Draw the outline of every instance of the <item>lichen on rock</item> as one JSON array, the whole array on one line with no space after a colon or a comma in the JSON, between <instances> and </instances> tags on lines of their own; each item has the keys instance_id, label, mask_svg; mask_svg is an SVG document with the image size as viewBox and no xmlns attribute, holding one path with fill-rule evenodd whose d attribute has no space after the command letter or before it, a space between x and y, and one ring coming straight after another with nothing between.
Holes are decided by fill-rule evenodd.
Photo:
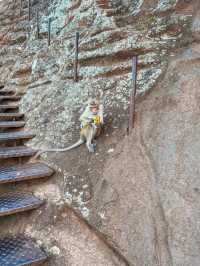
<instances>
[{"instance_id":1,"label":"lichen on rock","mask_svg":"<svg viewBox=\"0 0 200 266\"><path fill-rule=\"evenodd\" d=\"M0 84L5 84L5 88L14 88L18 94L23 95L20 108L26 115L26 126L36 132L36 137L26 144L38 149L64 147L78 140L80 127L79 117L90 97L96 97L102 90L104 94L105 114L105 128L103 134L97 141L97 150L95 154L89 154L85 145L66 153L45 153L41 158L56 169L56 174L52 179L41 181L39 188L34 182L29 185L23 184L20 188L32 191L38 196L47 200L47 205L40 210L20 218L22 228L18 224L19 218L2 221L2 232L25 232L38 240L48 253L52 255L51 266L78 265L130 265L147 266L163 265L199 266L199 229L197 225L199 218L199 183L198 179L199 121L198 87L199 83L199 7L198 1L166 0L115 1L111 0L71 1L67 0L35 2L33 10L32 19L28 24L26 17L27 8L25 4L21 16L14 1L0 1ZM138 54L138 65L135 127L131 136L126 136L129 107L129 98L133 84L131 78L132 57ZM74 52L75 34L78 30L80 34L79 47L78 82L74 82ZM38 7L40 11L40 38L36 39L36 25L35 12ZM47 21L52 17L51 46L47 47Z\"/></svg>"}]
</instances>

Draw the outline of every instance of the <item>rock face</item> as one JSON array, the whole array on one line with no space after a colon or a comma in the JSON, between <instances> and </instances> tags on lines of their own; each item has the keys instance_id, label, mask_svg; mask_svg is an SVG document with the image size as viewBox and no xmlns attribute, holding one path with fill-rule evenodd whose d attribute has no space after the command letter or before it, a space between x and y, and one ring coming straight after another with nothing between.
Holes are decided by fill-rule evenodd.
<instances>
[{"instance_id":1,"label":"rock face","mask_svg":"<svg viewBox=\"0 0 200 266\"><path fill-rule=\"evenodd\" d=\"M14 232L24 231L31 236L36 237L53 257L49 265L99 265L198 266L200 261L199 248L200 231L199 226L200 213L199 196L199 121L200 114L198 89L200 81L200 4L196 1L168 0L155 0L116 1L112 0L80 1L43 1L43 6L35 1L33 10L40 7L40 40L36 39L34 10L32 21L28 24L26 5L20 16L17 3L9 1L0 2L0 44L1 48L0 73L0 82L24 95L21 107L27 114L27 123L30 128L35 129L37 136L29 145L40 147L63 147L77 139L79 128L78 118L82 107L90 96L96 96L101 89L105 94L106 125L104 134L98 141L98 148L95 154L88 154L86 148L82 147L69 153L50 154L43 156L57 171L55 178L41 183L41 187L25 184L19 188L33 191L37 195L48 200L46 207L26 217L19 216L1 221L2 232ZM136 125L131 135L126 137L128 102L131 86L131 57L139 54L138 84ZM79 83L73 82L74 32L80 31ZM52 39L51 46L47 48L47 18L52 16ZM22 226L18 228L20 218Z\"/></svg>"},{"instance_id":2,"label":"rock face","mask_svg":"<svg viewBox=\"0 0 200 266\"><path fill-rule=\"evenodd\" d=\"M199 83L200 49L199 44L193 44L171 61L164 79L151 94L140 105L138 112L137 126L133 135L123 141L104 168L104 178L100 185L100 189L96 197L95 211L97 208L104 218L100 229L114 241L119 249L123 250L130 262L135 262L136 265L198 265L200 260L198 252L199 230L198 231L199 209L199 171L198 162L200 158L198 153L199 145L198 137L199 131L199 116L200 110L198 104L199 99L198 92ZM101 194L105 195L102 201Z\"/></svg>"}]
</instances>

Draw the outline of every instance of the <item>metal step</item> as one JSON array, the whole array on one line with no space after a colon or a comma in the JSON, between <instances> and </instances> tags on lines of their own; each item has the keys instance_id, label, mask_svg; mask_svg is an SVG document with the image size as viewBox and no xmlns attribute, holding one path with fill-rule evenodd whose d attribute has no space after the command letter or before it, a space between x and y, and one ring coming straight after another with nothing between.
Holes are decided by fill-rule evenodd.
<instances>
[{"instance_id":1,"label":"metal step","mask_svg":"<svg viewBox=\"0 0 200 266\"><path fill-rule=\"evenodd\" d=\"M16 101L21 99L21 97L20 96L10 95L6 95L4 96L0 96L0 101L7 100L11 100Z\"/></svg>"},{"instance_id":2,"label":"metal step","mask_svg":"<svg viewBox=\"0 0 200 266\"><path fill-rule=\"evenodd\" d=\"M0 105L0 109L6 109L4 110L11 109L15 109L19 108L19 105L18 104L14 104L10 105L12 104L8 105L8 104L3 105L4 104Z\"/></svg>"},{"instance_id":3,"label":"metal step","mask_svg":"<svg viewBox=\"0 0 200 266\"><path fill-rule=\"evenodd\" d=\"M24 126L25 124L25 122L23 121L0 121L0 128L19 128Z\"/></svg>"},{"instance_id":4,"label":"metal step","mask_svg":"<svg viewBox=\"0 0 200 266\"><path fill-rule=\"evenodd\" d=\"M45 253L35 244L33 240L23 235L18 235L16 236L10 236L0 239L0 265L3 266L30 266L34 265L35 266L40 265L47 260L47 257Z\"/></svg>"},{"instance_id":5,"label":"metal step","mask_svg":"<svg viewBox=\"0 0 200 266\"><path fill-rule=\"evenodd\" d=\"M13 119L22 118L24 115L24 113L0 113L0 119L10 120Z\"/></svg>"},{"instance_id":6,"label":"metal step","mask_svg":"<svg viewBox=\"0 0 200 266\"><path fill-rule=\"evenodd\" d=\"M18 146L16 147L0 147L0 159L13 158L31 156L35 155L37 152L37 150L33 150L32 148L24 146Z\"/></svg>"},{"instance_id":7,"label":"metal step","mask_svg":"<svg viewBox=\"0 0 200 266\"><path fill-rule=\"evenodd\" d=\"M0 168L0 184L5 183L17 182L20 181L29 180L47 177L51 176L54 172L54 170L42 163L32 163L30 164L20 165L9 167Z\"/></svg>"},{"instance_id":8,"label":"metal step","mask_svg":"<svg viewBox=\"0 0 200 266\"><path fill-rule=\"evenodd\" d=\"M0 195L0 217L9 215L30 210L35 209L41 206L44 202L44 201L37 198L31 194L27 193L19 192L8 192L10 193L5 193Z\"/></svg>"},{"instance_id":9,"label":"metal step","mask_svg":"<svg viewBox=\"0 0 200 266\"><path fill-rule=\"evenodd\" d=\"M0 90L0 95L11 95L17 93L13 90L2 90L4 89Z\"/></svg>"},{"instance_id":10,"label":"metal step","mask_svg":"<svg viewBox=\"0 0 200 266\"><path fill-rule=\"evenodd\" d=\"M0 142L12 141L21 140L26 140L31 139L35 137L35 134L30 131L15 131L17 132L1 133L0 134Z\"/></svg>"}]
</instances>

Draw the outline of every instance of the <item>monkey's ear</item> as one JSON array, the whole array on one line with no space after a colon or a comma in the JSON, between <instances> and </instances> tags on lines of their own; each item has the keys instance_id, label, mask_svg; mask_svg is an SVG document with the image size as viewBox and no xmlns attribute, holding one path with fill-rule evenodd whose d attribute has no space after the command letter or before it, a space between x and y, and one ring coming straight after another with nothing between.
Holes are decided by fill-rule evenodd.
<instances>
[{"instance_id":1,"label":"monkey's ear","mask_svg":"<svg viewBox=\"0 0 200 266\"><path fill-rule=\"evenodd\" d=\"M94 103L99 106L100 102L100 98L98 97L97 96L94 100Z\"/></svg>"},{"instance_id":2,"label":"monkey's ear","mask_svg":"<svg viewBox=\"0 0 200 266\"><path fill-rule=\"evenodd\" d=\"M97 97L96 98L96 99L99 103L100 105L100 103L103 98L104 91L102 90L101 89L98 93Z\"/></svg>"},{"instance_id":3,"label":"monkey's ear","mask_svg":"<svg viewBox=\"0 0 200 266\"><path fill-rule=\"evenodd\" d=\"M103 98L104 92L102 89L99 94L100 98Z\"/></svg>"},{"instance_id":4,"label":"monkey's ear","mask_svg":"<svg viewBox=\"0 0 200 266\"><path fill-rule=\"evenodd\" d=\"M87 105L90 105L93 100L91 97L90 97L87 102Z\"/></svg>"}]
</instances>

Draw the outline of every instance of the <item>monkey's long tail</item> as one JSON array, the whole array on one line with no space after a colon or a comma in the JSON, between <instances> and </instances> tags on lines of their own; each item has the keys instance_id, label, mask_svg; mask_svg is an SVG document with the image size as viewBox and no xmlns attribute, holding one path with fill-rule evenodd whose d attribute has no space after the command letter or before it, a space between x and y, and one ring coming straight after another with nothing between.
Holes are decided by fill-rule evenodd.
<instances>
[{"instance_id":1,"label":"monkey's long tail","mask_svg":"<svg viewBox=\"0 0 200 266\"><path fill-rule=\"evenodd\" d=\"M51 152L63 152L68 151L77 147L81 145L85 142L85 141L81 139L77 141L77 142L70 146L65 148L57 149L51 149L39 150L33 158L34 159L38 158L38 155L39 157L42 153Z\"/></svg>"}]
</instances>

